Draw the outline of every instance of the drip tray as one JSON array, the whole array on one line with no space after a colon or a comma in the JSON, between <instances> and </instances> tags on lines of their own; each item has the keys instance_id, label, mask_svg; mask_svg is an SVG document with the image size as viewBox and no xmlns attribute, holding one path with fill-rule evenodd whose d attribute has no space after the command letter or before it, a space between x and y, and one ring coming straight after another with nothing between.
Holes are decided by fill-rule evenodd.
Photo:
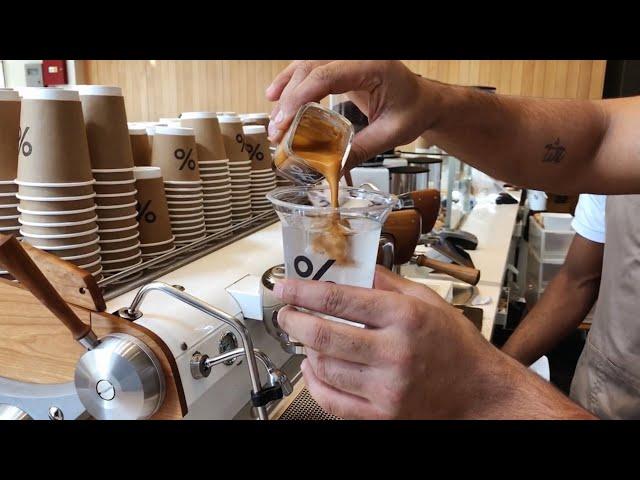
<instances>
[{"instance_id":1,"label":"drip tray","mask_svg":"<svg viewBox=\"0 0 640 480\"><path fill-rule=\"evenodd\" d=\"M295 384L293 393L282 400L270 415L270 420L309 421L340 420L341 419L324 411L315 401L306 387L303 380L301 379Z\"/></svg>"}]
</instances>

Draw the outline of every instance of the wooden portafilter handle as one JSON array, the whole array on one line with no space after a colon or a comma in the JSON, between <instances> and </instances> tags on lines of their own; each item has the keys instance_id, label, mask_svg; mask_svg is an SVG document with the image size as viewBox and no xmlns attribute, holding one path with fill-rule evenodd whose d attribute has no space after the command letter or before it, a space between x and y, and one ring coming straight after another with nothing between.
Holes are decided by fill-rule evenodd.
<instances>
[{"instance_id":1,"label":"wooden portafilter handle","mask_svg":"<svg viewBox=\"0 0 640 480\"><path fill-rule=\"evenodd\" d=\"M440 194L439 190L433 189L425 189L404 193L399 196L401 210L407 208L417 210L421 216L422 222L422 233L429 233L433 228L440 212Z\"/></svg>"},{"instance_id":2,"label":"wooden portafilter handle","mask_svg":"<svg viewBox=\"0 0 640 480\"><path fill-rule=\"evenodd\" d=\"M92 331L91 326L83 323L59 294L27 253L18 240L14 237L0 234L0 264L4 265L5 269L24 286L70 330L75 340L87 348L94 346L97 342L95 335Z\"/></svg>"},{"instance_id":3,"label":"wooden portafilter handle","mask_svg":"<svg viewBox=\"0 0 640 480\"><path fill-rule=\"evenodd\" d=\"M430 268L437 272L446 274L471 285L476 285L479 281L481 272L479 270L469 267L439 261L430 258L424 255L418 255L415 259L417 265Z\"/></svg>"}]
</instances>

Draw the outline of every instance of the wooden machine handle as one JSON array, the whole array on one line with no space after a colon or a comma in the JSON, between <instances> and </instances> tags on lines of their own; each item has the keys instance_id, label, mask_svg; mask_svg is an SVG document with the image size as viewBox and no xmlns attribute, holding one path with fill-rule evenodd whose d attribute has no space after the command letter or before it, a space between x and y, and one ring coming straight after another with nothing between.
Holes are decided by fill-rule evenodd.
<instances>
[{"instance_id":1,"label":"wooden machine handle","mask_svg":"<svg viewBox=\"0 0 640 480\"><path fill-rule=\"evenodd\" d=\"M75 340L79 341L91 332L91 326L83 323L76 315L60 295L27 253L20 243L15 237L0 234L0 264L4 265L5 269L23 285L70 330Z\"/></svg>"},{"instance_id":2,"label":"wooden machine handle","mask_svg":"<svg viewBox=\"0 0 640 480\"><path fill-rule=\"evenodd\" d=\"M437 272L446 274L471 285L476 285L480 279L480 270L469 267L443 262L429 258L423 255L419 255L416 259L416 263L417 265L430 268Z\"/></svg>"},{"instance_id":3,"label":"wooden machine handle","mask_svg":"<svg viewBox=\"0 0 640 480\"><path fill-rule=\"evenodd\" d=\"M408 194L412 199L414 203L414 207L413 208L419 212L422 218L422 233L429 233L433 228L440 212L440 194L439 190L431 189L424 189L426 190L413 191Z\"/></svg>"},{"instance_id":4,"label":"wooden machine handle","mask_svg":"<svg viewBox=\"0 0 640 480\"><path fill-rule=\"evenodd\" d=\"M106 311L106 304L98 285L93 275L71 263L45 251L32 246L24 240L19 243L25 250L41 271L67 303L96 311Z\"/></svg>"}]
</instances>

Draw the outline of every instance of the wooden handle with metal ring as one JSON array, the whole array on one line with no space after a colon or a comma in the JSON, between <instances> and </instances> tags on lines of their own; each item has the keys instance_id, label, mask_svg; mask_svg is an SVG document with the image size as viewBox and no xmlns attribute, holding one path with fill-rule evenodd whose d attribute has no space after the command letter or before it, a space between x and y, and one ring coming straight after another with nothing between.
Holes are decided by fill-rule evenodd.
<instances>
[{"instance_id":1,"label":"wooden handle with metal ring","mask_svg":"<svg viewBox=\"0 0 640 480\"><path fill-rule=\"evenodd\" d=\"M382 227L382 234L392 236L394 243L394 265L400 265L410 261L414 253L416 247L420 239L421 231L421 216L417 210L409 209L411 210L404 210L392 211L388 216Z\"/></svg>"},{"instance_id":2,"label":"wooden handle with metal ring","mask_svg":"<svg viewBox=\"0 0 640 480\"><path fill-rule=\"evenodd\" d=\"M83 323L72 310L48 280L15 237L0 234L0 264L25 287L45 306L70 330L75 340L81 342L86 337L95 338L90 326Z\"/></svg>"},{"instance_id":3,"label":"wooden handle with metal ring","mask_svg":"<svg viewBox=\"0 0 640 480\"><path fill-rule=\"evenodd\" d=\"M443 273L462 281L471 285L475 285L479 282L481 273L480 270L464 266L443 262L429 258L423 255L418 255L415 260L417 265L430 268L439 273Z\"/></svg>"}]
</instances>

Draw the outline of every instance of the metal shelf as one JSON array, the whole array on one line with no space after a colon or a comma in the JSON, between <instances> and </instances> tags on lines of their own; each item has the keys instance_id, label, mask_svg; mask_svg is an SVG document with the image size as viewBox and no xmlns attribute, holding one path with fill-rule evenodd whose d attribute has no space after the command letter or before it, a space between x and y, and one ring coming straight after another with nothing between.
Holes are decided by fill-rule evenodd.
<instances>
[{"instance_id":1,"label":"metal shelf","mask_svg":"<svg viewBox=\"0 0 640 480\"><path fill-rule=\"evenodd\" d=\"M110 300L158 278L234 242L278 221L275 211L270 210L207 236L200 240L176 249L161 256L150 259L116 274L99 281L98 285L102 289L105 300Z\"/></svg>"}]
</instances>

